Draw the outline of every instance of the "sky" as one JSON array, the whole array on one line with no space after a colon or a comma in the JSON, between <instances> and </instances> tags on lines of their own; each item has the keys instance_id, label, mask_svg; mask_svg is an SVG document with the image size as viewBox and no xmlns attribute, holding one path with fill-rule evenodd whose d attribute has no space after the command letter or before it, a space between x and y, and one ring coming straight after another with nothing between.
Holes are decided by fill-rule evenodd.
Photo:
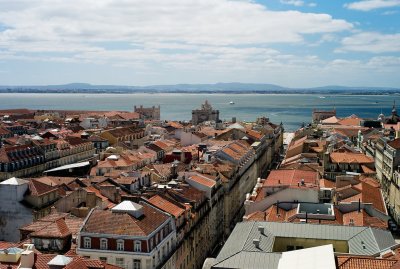
<instances>
[{"instance_id":1,"label":"sky","mask_svg":"<svg viewBox=\"0 0 400 269\"><path fill-rule=\"evenodd\" d=\"M329 85L400 87L400 0L203 0L12 0L8 1L0 0L0 85L51 85L81 82L102 85L149 85L195 83L237 82L250 83L269 83L289 87L313 87Z\"/></svg>"}]
</instances>

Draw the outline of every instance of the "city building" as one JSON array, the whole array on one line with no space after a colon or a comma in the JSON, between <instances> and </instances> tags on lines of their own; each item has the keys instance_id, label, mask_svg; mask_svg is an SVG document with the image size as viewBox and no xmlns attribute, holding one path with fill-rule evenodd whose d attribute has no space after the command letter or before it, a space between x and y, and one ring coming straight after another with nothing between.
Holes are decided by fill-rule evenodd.
<instances>
[{"instance_id":1,"label":"city building","mask_svg":"<svg viewBox=\"0 0 400 269\"><path fill-rule=\"evenodd\" d=\"M319 123L324 120L332 117L336 116L336 109L330 110L321 110L313 109L312 116L312 122L315 123Z\"/></svg>"},{"instance_id":2,"label":"city building","mask_svg":"<svg viewBox=\"0 0 400 269\"><path fill-rule=\"evenodd\" d=\"M293 268L286 265L296 263L296 268L336 268L335 264L334 254L339 255L366 256L378 256L382 253L396 246L396 242L390 232L375 228L367 227L328 225L323 225L304 223L253 222L238 223L216 258L207 260L204 268L244 268L248 269L255 268L264 268L263 266L268 265L268 268L278 269L285 268ZM328 250L330 252L329 259L320 260L317 255L303 256L304 262L299 259L295 258L295 255L315 250L316 247L321 247L326 245L331 245ZM294 252L300 250L302 252ZM312 262L308 260L312 258Z\"/></svg>"},{"instance_id":3,"label":"city building","mask_svg":"<svg viewBox=\"0 0 400 269\"><path fill-rule=\"evenodd\" d=\"M135 106L134 107L134 112L135 112L141 115L144 120L160 120L160 105L156 106L149 107L147 108L140 105L139 107Z\"/></svg>"},{"instance_id":4,"label":"city building","mask_svg":"<svg viewBox=\"0 0 400 269\"><path fill-rule=\"evenodd\" d=\"M85 220L79 233L78 242L77 254L99 260L125 268L133 268L137 269L146 268L155 268L165 264L168 261L166 268L174 268L173 261L168 260L175 250L176 238L176 229L171 216L157 208L147 203L143 202L136 203L129 201L124 201L109 210L103 210L95 209L91 211Z\"/></svg>"},{"instance_id":5,"label":"city building","mask_svg":"<svg viewBox=\"0 0 400 269\"><path fill-rule=\"evenodd\" d=\"M212 106L209 104L207 100L206 100L204 104L202 104L200 109L198 109L192 110L192 124L197 125L203 122L207 121L211 121L218 122L219 120L219 110L214 110Z\"/></svg>"}]
</instances>

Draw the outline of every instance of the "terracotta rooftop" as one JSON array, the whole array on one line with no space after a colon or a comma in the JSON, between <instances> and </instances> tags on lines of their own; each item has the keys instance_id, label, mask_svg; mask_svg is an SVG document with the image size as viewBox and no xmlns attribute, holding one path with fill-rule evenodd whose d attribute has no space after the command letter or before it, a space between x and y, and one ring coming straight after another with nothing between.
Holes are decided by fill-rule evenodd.
<instances>
[{"instance_id":1,"label":"terracotta rooftop","mask_svg":"<svg viewBox=\"0 0 400 269\"><path fill-rule=\"evenodd\" d=\"M332 181L327 179L320 179L320 187L323 188L335 188L335 182Z\"/></svg>"},{"instance_id":2,"label":"terracotta rooftop","mask_svg":"<svg viewBox=\"0 0 400 269\"><path fill-rule=\"evenodd\" d=\"M351 223L356 226L365 226L385 229L389 228L386 222L378 218L370 216L364 209L361 209L359 213L358 210L357 210L343 214L343 225L351 225Z\"/></svg>"},{"instance_id":3,"label":"terracotta rooftop","mask_svg":"<svg viewBox=\"0 0 400 269\"><path fill-rule=\"evenodd\" d=\"M364 203L370 203L378 210L386 214L386 209L384 201L379 187L376 187L370 184L365 182L362 182L354 186L351 187L359 192L359 193L355 195L342 200L339 202L358 202L359 200Z\"/></svg>"},{"instance_id":4,"label":"terracotta rooftop","mask_svg":"<svg viewBox=\"0 0 400 269\"><path fill-rule=\"evenodd\" d=\"M374 163L374 159L362 153L339 152L332 152L330 155L331 161L334 163Z\"/></svg>"},{"instance_id":5,"label":"terracotta rooftop","mask_svg":"<svg viewBox=\"0 0 400 269\"><path fill-rule=\"evenodd\" d=\"M390 269L397 261L398 260L390 259L382 259L371 257L365 257L343 256L338 256L337 259L337 263L338 269Z\"/></svg>"},{"instance_id":6,"label":"terracotta rooftop","mask_svg":"<svg viewBox=\"0 0 400 269\"><path fill-rule=\"evenodd\" d=\"M73 259L72 260L72 261L66 265L63 269L121 269L121 267L104 263L98 260L87 259L79 256L71 255L66 256ZM49 262L56 257L56 254L37 254L39 255L35 255L35 263L32 269L50 269Z\"/></svg>"},{"instance_id":7,"label":"terracotta rooftop","mask_svg":"<svg viewBox=\"0 0 400 269\"><path fill-rule=\"evenodd\" d=\"M306 185L312 184L310 185L316 186L319 184L318 173L319 172L311 171L295 170L297 169L289 170L284 169L280 170L272 170L263 184L264 187L269 187L282 185L285 186L298 186L300 184L303 179Z\"/></svg>"},{"instance_id":8,"label":"terracotta rooftop","mask_svg":"<svg viewBox=\"0 0 400 269\"><path fill-rule=\"evenodd\" d=\"M397 138L387 143L388 145L395 149L400 149L400 138Z\"/></svg>"},{"instance_id":9,"label":"terracotta rooftop","mask_svg":"<svg viewBox=\"0 0 400 269\"><path fill-rule=\"evenodd\" d=\"M321 121L321 123L326 124L334 124L338 123L339 119L335 116L331 116L333 117L330 117Z\"/></svg>"},{"instance_id":10,"label":"terracotta rooftop","mask_svg":"<svg viewBox=\"0 0 400 269\"><path fill-rule=\"evenodd\" d=\"M56 187L53 187L38 181L34 179L31 179L29 182L29 187L30 195L35 196L40 196L53 191L57 189Z\"/></svg>"},{"instance_id":11,"label":"terracotta rooftop","mask_svg":"<svg viewBox=\"0 0 400 269\"><path fill-rule=\"evenodd\" d=\"M210 179L205 176L195 175L191 175L189 178L194 181L202 185L206 186L210 188L214 187L216 184L216 182L214 180Z\"/></svg>"},{"instance_id":12,"label":"terracotta rooftop","mask_svg":"<svg viewBox=\"0 0 400 269\"><path fill-rule=\"evenodd\" d=\"M246 130L246 134L247 134L252 137L256 139L256 140L260 140L264 135L260 132L253 130Z\"/></svg>"},{"instance_id":13,"label":"terracotta rooftop","mask_svg":"<svg viewBox=\"0 0 400 269\"><path fill-rule=\"evenodd\" d=\"M25 226L21 227L20 230L26 232L30 232L31 236L37 237L50 238L61 238L65 237L69 235L75 235L78 233L80 225L83 223L83 218L73 217L75 216L69 216L69 213L65 213L53 212L53 213L34 222Z\"/></svg>"},{"instance_id":14,"label":"terracotta rooftop","mask_svg":"<svg viewBox=\"0 0 400 269\"><path fill-rule=\"evenodd\" d=\"M88 217L86 222L82 228L82 232L89 233L122 235L137 236L147 236L153 232L168 219L168 216L154 208L144 203L140 203L143 207L143 216L138 219L127 213L116 213L109 210L93 210L91 214Z\"/></svg>"},{"instance_id":15,"label":"terracotta rooftop","mask_svg":"<svg viewBox=\"0 0 400 269\"><path fill-rule=\"evenodd\" d=\"M349 118L345 118L338 121L338 124L342 125L353 126L359 126L362 119L357 117L347 117Z\"/></svg>"},{"instance_id":16,"label":"terracotta rooftop","mask_svg":"<svg viewBox=\"0 0 400 269\"><path fill-rule=\"evenodd\" d=\"M185 210L174 203L163 197L159 195L155 195L148 199L149 203L150 203L168 213L172 214L175 218L179 218L183 213L184 215Z\"/></svg>"}]
</instances>

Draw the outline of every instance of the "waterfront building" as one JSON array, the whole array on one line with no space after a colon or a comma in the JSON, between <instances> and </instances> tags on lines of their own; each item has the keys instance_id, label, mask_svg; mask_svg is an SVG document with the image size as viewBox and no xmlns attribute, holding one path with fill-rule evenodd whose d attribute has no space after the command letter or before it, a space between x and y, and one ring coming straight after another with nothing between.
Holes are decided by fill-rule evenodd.
<instances>
[{"instance_id":1,"label":"waterfront building","mask_svg":"<svg viewBox=\"0 0 400 269\"><path fill-rule=\"evenodd\" d=\"M315 123L319 123L323 120L328 119L328 118L336 116L336 109L330 110L321 110L313 109L312 116L312 122Z\"/></svg>"},{"instance_id":2,"label":"waterfront building","mask_svg":"<svg viewBox=\"0 0 400 269\"><path fill-rule=\"evenodd\" d=\"M217 123L219 120L219 110L214 110L210 103L206 100L204 104L202 104L200 109L198 109L192 110L192 123L193 125L197 125L203 122L208 121L213 121Z\"/></svg>"},{"instance_id":3,"label":"waterfront building","mask_svg":"<svg viewBox=\"0 0 400 269\"><path fill-rule=\"evenodd\" d=\"M140 105L139 107L135 106L134 107L134 112L135 112L141 115L144 120L160 120L160 105L156 106L149 107L147 108Z\"/></svg>"}]
</instances>

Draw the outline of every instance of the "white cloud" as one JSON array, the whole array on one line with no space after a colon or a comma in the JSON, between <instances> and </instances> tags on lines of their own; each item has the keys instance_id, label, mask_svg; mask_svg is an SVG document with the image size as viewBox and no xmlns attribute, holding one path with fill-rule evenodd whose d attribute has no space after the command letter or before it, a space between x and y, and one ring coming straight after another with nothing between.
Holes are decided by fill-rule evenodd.
<instances>
[{"instance_id":1,"label":"white cloud","mask_svg":"<svg viewBox=\"0 0 400 269\"><path fill-rule=\"evenodd\" d=\"M336 32L351 29L353 25L343 20L337 20L326 14L303 13L296 11L287 11L281 12L268 10L263 6L249 1L207 0L172 0L168 1L140 0L109 1L105 0L78 1L48 0L36 1L34 6L31 0L16 3L4 4L0 12L0 22L10 28L0 33L0 47L24 50L29 50L25 43L31 43L36 51L43 44L44 50L80 50L94 42L102 42L107 41L137 43L152 42L179 42L187 44L224 45L235 45L259 43L290 43L303 42L303 34L312 34Z\"/></svg>"},{"instance_id":2,"label":"white cloud","mask_svg":"<svg viewBox=\"0 0 400 269\"><path fill-rule=\"evenodd\" d=\"M393 15L398 13L398 11L394 10L388 10L390 11L386 11L381 14L383 15Z\"/></svg>"},{"instance_id":3,"label":"white cloud","mask_svg":"<svg viewBox=\"0 0 400 269\"><path fill-rule=\"evenodd\" d=\"M367 64L369 66L370 66L379 71L383 67L400 67L400 57L390 56L380 56L378 57L374 57L369 60Z\"/></svg>"},{"instance_id":4,"label":"white cloud","mask_svg":"<svg viewBox=\"0 0 400 269\"><path fill-rule=\"evenodd\" d=\"M298 6L302 6L304 5L304 1L298 0L280 0L281 3L284 4Z\"/></svg>"},{"instance_id":5,"label":"white cloud","mask_svg":"<svg viewBox=\"0 0 400 269\"><path fill-rule=\"evenodd\" d=\"M67 76L67 79L86 81L85 77L93 77L105 83L149 84L224 81L239 81L266 82L298 86L298 82L326 84L331 80L335 81L347 76L353 78L358 71L378 66L385 70L398 69L397 59L373 58L369 61L326 61L315 55L307 45L307 35L311 35L322 42L337 42L342 33L353 30L353 24L341 19L335 19L330 14L307 13L296 11L273 11L250 0L168 0L163 1L149 0L85 0L35 0L1 1L0 24L7 29L0 32L0 61L14 60L27 61L33 65L37 62L55 62L70 69L76 76ZM356 34L342 40L341 50L346 51L366 51L370 52L399 51L398 35L384 35L370 32L368 37ZM281 49L270 49L281 43L304 47L305 51L295 55ZM25 74L35 73L34 77L47 78L47 72L30 68ZM94 72L78 72L77 64L85 63L85 68L94 68ZM333 69L337 77L330 78ZM114 76L122 80L110 81ZM99 75L96 70L103 70Z\"/></svg>"},{"instance_id":6,"label":"white cloud","mask_svg":"<svg viewBox=\"0 0 400 269\"><path fill-rule=\"evenodd\" d=\"M392 7L400 6L400 0L362 0L364 1L359 1L345 4L344 6L349 9L357 10L362 11L368 11L376 9Z\"/></svg>"},{"instance_id":7,"label":"white cloud","mask_svg":"<svg viewBox=\"0 0 400 269\"><path fill-rule=\"evenodd\" d=\"M342 40L342 47L337 50L338 52L349 51L367 52L374 53L399 52L400 52L400 33L392 34L384 34L373 32L362 32L357 34L347 37Z\"/></svg>"}]
</instances>

